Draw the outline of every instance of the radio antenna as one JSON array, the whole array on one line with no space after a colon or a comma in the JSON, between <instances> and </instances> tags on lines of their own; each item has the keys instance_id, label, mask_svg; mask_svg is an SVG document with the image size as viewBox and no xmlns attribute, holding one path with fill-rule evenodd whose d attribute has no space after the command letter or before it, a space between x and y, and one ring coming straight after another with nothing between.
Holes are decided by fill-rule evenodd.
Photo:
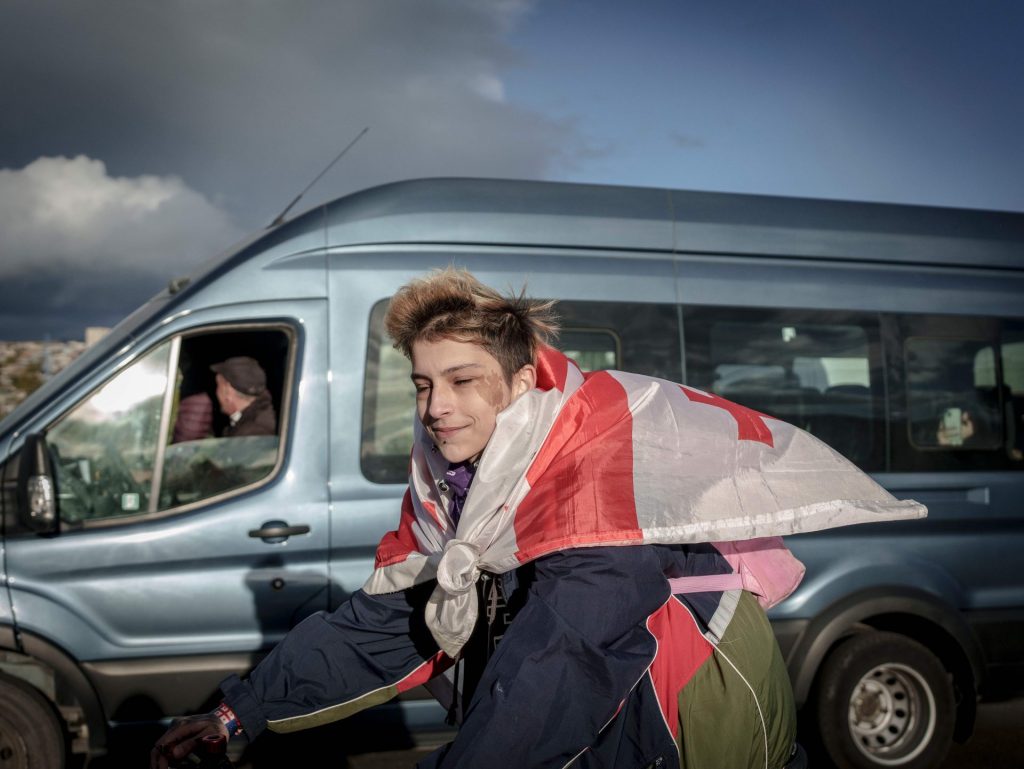
<instances>
[{"instance_id":1,"label":"radio antenna","mask_svg":"<svg viewBox=\"0 0 1024 769\"><path fill-rule=\"evenodd\" d=\"M269 227L273 227L283 223L286 215L299 201L305 194L311 188L348 152L368 131L370 127L364 127L360 133L346 146L339 153L288 205L273 221Z\"/></svg>"}]
</instances>

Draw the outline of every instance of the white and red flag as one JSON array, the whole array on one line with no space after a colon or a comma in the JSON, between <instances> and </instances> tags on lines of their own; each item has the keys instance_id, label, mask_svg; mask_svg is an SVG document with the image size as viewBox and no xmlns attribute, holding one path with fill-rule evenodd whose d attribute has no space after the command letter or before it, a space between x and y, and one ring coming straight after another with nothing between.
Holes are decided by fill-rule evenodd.
<instances>
[{"instance_id":1,"label":"white and red flag","mask_svg":"<svg viewBox=\"0 0 1024 769\"><path fill-rule=\"evenodd\" d=\"M898 500L835 450L795 426L696 389L651 377L615 371L600 371L585 375L562 353L547 347L538 354L538 385L499 414L494 432L482 456L456 528L448 511L449 500L439 484L448 465L417 421L409 481L398 529L384 536L378 548L375 569L363 589L371 593L393 592L436 578L439 583L427 605L427 623L443 651L454 657L471 635L477 616L475 582L481 571L502 573L536 558L568 548L609 545L733 542L806 532L859 523L924 517L926 509L916 501ZM802 570L793 558L776 547L769 556L767 573L750 575L766 585L764 593L774 602L794 588ZM735 554L746 549L740 544L727 548Z\"/></svg>"}]
</instances>

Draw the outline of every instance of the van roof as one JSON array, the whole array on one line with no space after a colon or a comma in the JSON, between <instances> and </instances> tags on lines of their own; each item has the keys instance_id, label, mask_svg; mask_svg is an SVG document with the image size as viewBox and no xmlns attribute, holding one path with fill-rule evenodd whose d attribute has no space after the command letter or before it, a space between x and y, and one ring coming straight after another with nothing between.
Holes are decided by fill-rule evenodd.
<instances>
[{"instance_id":1,"label":"van roof","mask_svg":"<svg viewBox=\"0 0 1024 769\"><path fill-rule=\"evenodd\" d=\"M325 226L328 247L374 244L480 244L569 249L580 248L675 253L724 254L1019 269L1024 267L1024 213L757 195L510 180L441 178L398 182L364 190L315 208L283 227L296 230Z\"/></svg>"},{"instance_id":2,"label":"van roof","mask_svg":"<svg viewBox=\"0 0 1024 769\"><path fill-rule=\"evenodd\" d=\"M1024 213L723 193L511 180L438 178L398 182L367 189L312 208L294 219L255 235L207 263L182 285L165 289L118 324L105 339L30 396L2 422L1 435L116 350L127 349L138 332L157 318L170 314L193 293L258 254L292 252L298 242L339 249L371 244L505 245L520 248L587 249L589 253L636 251L647 255L708 254L838 260L1020 271L1024 266Z\"/></svg>"}]
</instances>

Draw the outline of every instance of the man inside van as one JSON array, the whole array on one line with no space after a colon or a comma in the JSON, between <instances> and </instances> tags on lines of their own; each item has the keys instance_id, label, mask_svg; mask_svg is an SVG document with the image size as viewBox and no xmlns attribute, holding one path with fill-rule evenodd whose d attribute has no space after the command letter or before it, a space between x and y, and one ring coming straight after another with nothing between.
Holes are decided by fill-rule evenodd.
<instances>
[{"instance_id":1,"label":"man inside van","mask_svg":"<svg viewBox=\"0 0 1024 769\"><path fill-rule=\"evenodd\" d=\"M238 356L229 358L210 367L216 375L216 396L220 409L229 419L229 423L222 433L223 437L276 435L276 416L270 394L267 389L265 372L255 359L245 356Z\"/></svg>"},{"instance_id":2,"label":"man inside van","mask_svg":"<svg viewBox=\"0 0 1024 769\"><path fill-rule=\"evenodd\" d=\"M224 701L214 713L177 722L154 746L152 769L182 759L205 734L258 736L265 729L286 733L335 721L433 679L445 686L444 669L457 665L450 713L462 724L455 740L422 761L421 767L765 767L782 769L794 754L795 710L787 673L764 611L719 550L704 544L654 544L636 521L643 496L657 493L678 471L641 457L655 440L676 441L670 414L658 413L649 442L636 443L622 389L606 371L586 376L548 344L556 331L550 305L502 296L463 271L448 269L405 285L393 298L386 317L387 332L411 361L419 421L399 528L382 539L373 577L335 612L317 614L301 622L245 679L232 676L223 682ZM652 398L651 388L669 387L672 397L684 397L675 385L628 374Z\"/></svg>"}]
</instances>

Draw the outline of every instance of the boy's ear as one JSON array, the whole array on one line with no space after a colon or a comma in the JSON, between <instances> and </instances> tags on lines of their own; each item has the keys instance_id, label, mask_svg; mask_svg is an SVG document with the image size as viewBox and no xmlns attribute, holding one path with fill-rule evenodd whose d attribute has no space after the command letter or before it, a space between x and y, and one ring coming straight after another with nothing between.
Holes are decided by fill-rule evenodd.
<instances>
[{"instance_id":1,"label":"boy's ear","mask_svg":"<svg viewBox=\"0 0 1024 769\"><path fill-rule=\"evenodd\" d=\"M532 389L536 386L536 367L532 364L526 364L513 375L512 382L512 397L515 399Z\"/></svg>"}]
</instances>

